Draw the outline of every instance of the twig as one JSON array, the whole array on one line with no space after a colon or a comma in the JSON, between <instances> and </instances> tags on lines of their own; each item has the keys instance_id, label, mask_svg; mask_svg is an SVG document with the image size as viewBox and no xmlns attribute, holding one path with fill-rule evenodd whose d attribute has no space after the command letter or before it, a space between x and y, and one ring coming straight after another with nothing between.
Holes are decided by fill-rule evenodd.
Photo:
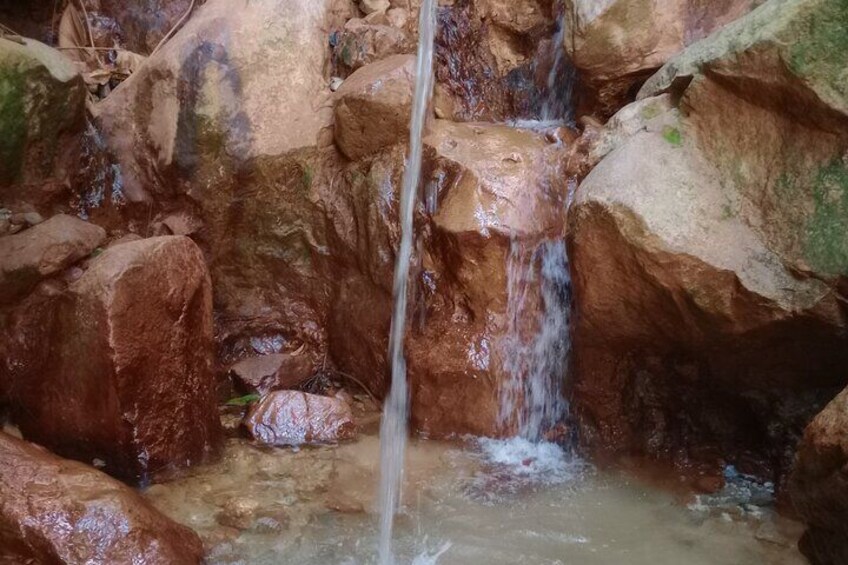
<instances>
[{"instance_id":1,"label":"twig","mask_svg":"<svg viewBox=\"0 0 848 565\"><path fill-rule=\"evenodd\" d=\"M375 403L378 407L381 404L377 397L373 394L369 388L364 385L361 381L349 374L335 369L332 373L343 377L348 379L352 381L359 386L362 390L366 392Z\"/></svg>"},{"instance_id":2,"label":"twig","mask_svg":"<svg viewBox=\"0 0 848 565\"><path fill-rule=\"evenodd\" d=\"M193 9L195 4L195 0L191 0L189 7L185 13L180 19L162 39L153 50L150 55L152 55L157 52L162 45L170 39L172 35L185 21L189 16Z\"/></svg>"}]
</instances>

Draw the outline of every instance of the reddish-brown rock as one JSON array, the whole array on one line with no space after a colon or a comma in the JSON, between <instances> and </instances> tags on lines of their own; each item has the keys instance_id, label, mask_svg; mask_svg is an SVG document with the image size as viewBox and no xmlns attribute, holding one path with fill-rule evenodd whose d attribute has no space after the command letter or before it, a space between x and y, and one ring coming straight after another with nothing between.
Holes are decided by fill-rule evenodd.
<instances>
[{"instance_id":1,"label":"reddish-brown rock","mask_svg":"<svg viewBox=\"0 0 848 565\"><path fill-rule=\"evenodd\" d=\"M230 369L230 374L237 389L244 393L256 393L263 395L275 390L296 388L313 375L313 359L304 353L276 353L246 358L234 364Z\"/></svg>"},{"instance_id":2,"label":"reddish-brown rock","mask_svg":"<svg viewBox=\"0 0 848 565\"><path fill-rule=\"evenodd\" d=\"M50 344L47 359L34 360L30 367L18 368L12 396L14 416L25 436L61 454L86 461L101 460L105 471L125 479L146 482L183 466L201 461L216 445L219 435L212 361L211 284L201 252L189 238L174 236L147 239L110 247L90 263L89 269L60 295L40 338Z\"/></svg>"},{"instance_id":3,"label":"reddish-brown rock","mask_svg":"<svg viewBox=\"0 0 848 565\"><path fill-rule=\"evenodd\" d=\"M352 19L345 23L344 28L337 32L337 37L333 52L333 58L338 74L346 76L364 66L376 62L393 55L414 53L415 45L408 38L406 33L402 30L389 25L377 23L370 23L364 19Z\"/></svg>"},{"instance_id":4,"label":"reddish-brown rock","mask_svg":"<svg viewBox=\"0 0 848 565\"><path fill-rule=\"evenodd\" d=\"M57 215L44 222L16 234L0 237L0 304L9 304L31 290L36 283L45 278L58 273L91 253L106 239L106 233L102 228L71 216Z\"/></svg>"},{"instance_id":5,"label":"reddish-brown rock","mask_svg":"<svg viewBox=\"0 0 848 565\"><path fill-rule=\"evenodd\" d=\"M415 57L411 55L395 55L361 68L348 77L337 92L338 100L335 109L335 140L341 151L350 159L356 160L393 144L406 141L409 134L409 124L412 108L415 66Z\"/></svg>"},{"instance_id":6,"label":"reddish-brown rock","mask_svg":"<svg viewBox=\"0 0 848 565\"><path fill-rule=\"evenodd\" d=\"M803 439L799 447L790 481L790 496L796 510L809 527L798 545L802 552L816 565L836 565L848 562L848 390L845 390L826 406L806 428Z\"/></svg>"},{"instance_id":7,"label":"reddish-brown rock","mask_svg":"<svg viewBox=\"0 0 848 565\"><path fill-rule=\"evenodd\" d=\"M180 565L194 565L202 562L203 552L201 541L194 532L162 515L132 489L86 465L62 459L39 447L0 432L0 561L19 563L134 563Z\"/></svg>"},{"instance_id":8,"label":"reddish-brown rock","mask_svg":"<svg viewBox=\"0 0 848 565\"><path fill-rule=\"evenodd\" d=\"M356 434L356 427L351 410L347 403L338 398L321 396L295 391L277 391L269 394L253 405L246 417L244 423L250 434L258 441L264 444L276 446L295 446L307 444L318 444L333 443L354 438Z\"/></svg>"},{"instance_id":9,"label":"reddish-brown rock","mask_svg":"<svg viewBox=\"0 0 848 565\"><path fill-rule=\"evenodd\" d=\"M565 47L578 70L584 85L593 91L598 103L597 113L604 117L609 116L633 98L636 88L655 71L680 51L749 11L757 4L756 0L719 0L713 1L669 0L659 5L652 0L567 0L564 12L566 17Z\"/></svg>"},{"instance_id":10,"label":"reddish-brown rock","mask_svg":"<svg viewBox=\"0 0 848 565\"><path fill-rule=\"evenodd\" d=\"M561 149L535 132L488 124L458 124L436 119L425 140L426 204L419 207L415 217L421 237L416 259L407 348L413 424L418 431L434 436L468 433L493 436L506 431L499 423L500 394L513 374L505 369L502 342L509 330L509 282L507 274L513 240L529 254L548 239L561 238L565 186L556 169ZM395 147L351 171L350 196L353 200L358 224L349 244L358 268L346 270L333 306L329 329L332 358L342 370L358 378L378 394L385 391L387 339L391 315L391 285L395 251L399 237L396 208L404 155L403 147ZM528 320L535 323L538 303L536 290L529 290L526 302Z\"/></svg>"}]
</instances>

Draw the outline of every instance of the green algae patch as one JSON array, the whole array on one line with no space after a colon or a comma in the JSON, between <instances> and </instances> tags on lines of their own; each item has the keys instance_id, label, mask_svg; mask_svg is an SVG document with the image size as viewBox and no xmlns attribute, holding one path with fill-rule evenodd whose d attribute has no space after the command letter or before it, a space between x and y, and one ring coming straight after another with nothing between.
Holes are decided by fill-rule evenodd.
<instances>
[{"instance_id":1,"label":"green algae patch","mask_svg":"<svg viewBox=\"0 0 848 565\"><path fill-rule=\"evenodd\" d=\"M675 127L669 126L665 126L662 131L662 135L665 140L670 144L676 147L680 147L682 144L682 135L679 129Z\"/></svg>"},{"instance_id":2,"label":"green algae patch","mask_svg":"<svg viewBox=\"0 0 848 565\"><path fill-rule=\"evenodd\" d=\"M828 275L848 274L848 166L840 160L835 160L819 170L815 176L812 187L815 209L807 227L807 237L804 251L806 259L814 269Z\"/></svg>"},{"instance_id":3,"label":"green algae patch","mask_svg":"<svg viewBox=\"0 0 848 565\"><path fill-rule=\"evenodd\" d=\"M846 65L846 53L848 53L848 0L828 0L814 6L795 26L798 39L789 46L788 64L793 73L823 87L833 102L844 106L848 105L848 65Z\"/></svg>"},{"instance_id":4,"label":"green algae patch","mask_svg":"<svg viewBox=\"0 0 848 565\"><path fill-rule=\"evenodd\" d=\"M25 77L15 68L0 68L0 183L9 184L16 180L20 172L24 157L24 152L27 136L26 103L26 84Z\"/></svg>"}]
</instances>

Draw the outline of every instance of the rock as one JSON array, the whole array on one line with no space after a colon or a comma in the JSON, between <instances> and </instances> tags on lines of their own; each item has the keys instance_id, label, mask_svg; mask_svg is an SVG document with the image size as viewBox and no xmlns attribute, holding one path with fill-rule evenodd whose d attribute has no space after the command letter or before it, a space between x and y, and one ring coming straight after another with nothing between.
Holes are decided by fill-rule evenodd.
<instances>
[{"instance_id":1,"label":"rock","mask_svg":"<svg viewBox=\"0 0 848 565\"><path fill-rule=\"evenodd\" d=\"M370 23L365 20L353 19L345 24L344 28L339 35L333 50L333 60L340 73L344 77L364 66L381 60L392 55L414 53L415 47L403 30L384 24Z\"/></svg>"},{"instance_id":2,"label":"rock","mask_svg":"<svg viewBox=\"0 0 848 565\"><path fill-rule=\"evenodd\" d=\"M349 405L338 399L294 391L277 391L269 394L253 405L245 419L245 425L252 437L261 443L274 446L297 446L307 444L317 444L334 443L355 438L356 427Z\"/></svg>"},{"instance_id":3,"label":"rock","mask_svg":"<svg viewBox=\"0 0 848 565\"><path fill-rule=\"evenodd\" d=\"M191 4L191 0L99 0L99 10L95 11L96 15L103 16L114 20L117 24L122 44L131 51L144 54L150 54L165 36L180 20L187 12Z\"/></svg>"},{"instance_id":4,"label":"rock","mask_svg":"<svg viewBox=\"0 0 848 565\"><path fill-rule=\"evenodd\" d=\"M320 354L324 344L323 322L332 292L333 272L343 260L332 254L332 219L344 199L335 179L341 159L332 143L333 110L327 75L321 74L330 56L327 31L343 24L352 4L341 0L252 0L234 13L229 0L211 0L197 7L184 27L138 71L98 105L98 121L109 149L117 158L125 201L118 209L130 225L135 213L156 223L178 213L192 220L186 225L207 256L215 285L217 332L224 352L237 342L274 334L290 342L307 343L307 348Z\"/></svg>"},{"instance_id":5,"label":"rock","mask_svg":"<svg viewBox=\"0 0 848 565\"><path fill-rule=\"evenodd\" d=\"M167 563L177 565L200 564L203 558L203 548L200 540L194 532L162 515L132 489L86 465L61 459L43 449L0 432L0 560L7 558L9 562L68 563Z\"/></svg>"},{"instance_id":6,"label":"rock","mask_svg":"<svg viewBox=\"0 0 848 565\"><path fill-rule=\"evenodd\" d=\"M799 548L812 563L834 565L848 561L848 478L845 473L848 468L848 390L845 390L826 406L807 427L800 445L790 480L790 494L795 510L809 527L799 543Z\"/></svg>"},{"instance_id":7,"label":"rock","mask_svg":"<svg viewBox=\"0 0 848 565\"><path fill-rule=\"evenodd\" d=\"M335 140L342 152L353 161L391 145L408 140L414 83L415 56L409 55L394 55L376 63L364 66L352 74L337 91L338 101L335 108Z\"/></svg>"},{"instance_id":8,"label":"rock","mask_svg":"<svg viewBox=\"0 0 848 565\"><path fill-rule=\"evenodd\" d=\"M37 212L31 211L33 212L23 212L12 215L10 219L11 224L16 225L33 226L43 222L44 218Z\"/></svg>"},{"instance_id":9,"label":"rock","mask_svg":"<svg viewBox=\"0 0 848 565\"><path fill-rule=\"evenodd\" d=\"M578 315L574 330L574 403L585 445L621 450L694 457L708 445L732 462L741 457L783 480L804 424L845 384L848 361L844 280L848 271L848 229L842 195L848 194L845 154L848 149L844 74L834 58L812 54L845 34L848 14L840 1L773 0L684 52L647 83L638 104L624 108L591 147L600 161L579 187L569 218L569 245ZM671 96L646 97L667 90Z\"/></svg>"},{"instance_id":10,"label":"rock","mask_svg":"<svg viewBox=\"0 0 848 565\"><path fill-rule=\"evenodd\" d=\"M371 14L377 12L385 12L389 9L390 5L389 0L360 0L359 5L361 10L366 14Z\"/></svg>"},{"instance_id":11,"label":"rock","mask_svg":"<svg viewBox=\"0 0 848 565\"><path fill-rule=\"evenodd\" d=\"M0 303L9 304L32 289L40 280L56 274L94 251L106 238L106 232L101 228L74 217L59 214L38 225L15 234L0 238Z\"/></svg>"},{"instance_id":12,"label":"rock","mask_svg":"<svg viewBox=\"0 0 848 565\"><path fill-rule=\"evenodd\" d=\"M72 63L59 52L37 41L26 39L23 44L0 38L0 119L3 125L3 138L0 144L0 200L7 202L15 198L15 191L8 187L13 184L40 181L56 175L58 169L68 164L63 152L71 136L80 132L83 126L86 91L82 78Z\"/></svg>"},{"instance_id":13,"label":"rock","mask_svg":"<svg viewBox=\"0 0 848 565\"><path fill-rule=\"evenodd\" d=\"M393 8L388 10L386 14L389 22L393 27L400 29L404 29L409 21L409 14L408 10L401 8Z\"/></svg>"},{"instance_id":14,"label":"rock","mask_svg":"<svg viewBox=\"0 0 848 565\"><path fill-rule=\"evenodd\" d=\"M755 0L722 0L714 2L692 2L688 0L668 0L659 10L651 0L566 0L564 10L568 32L564 37L566 50L580 73L584 85L594 92L597 103L596 113L603 117L609 116L632 99L633 90L674 55L723 26L747 13L759 3Z\"/></svg>"},{"instance_id":15,"label":"rock","mask_svg":"<svg viewBox=\"0 0 848 565\"><path fill-rule=\"evenodd\" d=\"M406 348L414 429L434 438L463 433L490 436L511 432L499 424L499 394L513 376L506 368L501 346L508 337L509 282L507 272L513 237L517 246L533 250L561 237L565 188L555 165L560 158L559 147L547 143L542 135L509 127L480 124L456 124L436 119L425 141L424 185L427 204L415 213L422 239L418 245L421 269L416 275ZM379 395L387 389L386 343L391 317L391 296L394 256L399 237L396 208L404 161L404 148L397 145L351 171L350 193L358 222L350 253L357 257L358 269L340 273L340 288L331 310L329 334L332 359L342 371L354 376ZM529 289L527 307L534 313L538 296Z\"/></svg>"},{"instance_id":16,"label":"rock","mask_svg":"<svg viewBox=\"0 0 848 565\"><path fill-rule=\"evenodd\" d=\"M211 285L202 254L189 238L176 236L145 239L111 247L94 259L86 272L58 297L58 304L42 326L41 340L51 345L48 356L17 377L12 416L26 437L63 455L85 461L101 459L107 472L124 479L142 483L163 477L181 467L202 461L216 447L220 434L212 366L212 332Z\"/></svg>"},{"instance_id":17,"label":"rock","mask_svg":"<svg viewBox=\"0 0 848 565\"><path fill-rule=\"evenodd\" d=\"M282 353L251 357L238 362L230 368L230 373L238 390L244 394L255 393L263 395L275 390L296 388L310 378L313 373L313 365L312 360L306 353Z\"/></svg>"}]
</instances>

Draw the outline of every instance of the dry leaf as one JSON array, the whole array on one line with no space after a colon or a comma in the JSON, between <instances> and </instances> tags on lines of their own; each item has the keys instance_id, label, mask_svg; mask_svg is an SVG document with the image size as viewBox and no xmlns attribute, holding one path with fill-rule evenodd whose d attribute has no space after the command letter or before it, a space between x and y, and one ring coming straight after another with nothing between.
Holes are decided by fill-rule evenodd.
<instances>
[{"instance_id":1,"label":"dry leaf","mask_svg":"<svg viewBox=\"0 0 848 565\"><path fill-rule=\"evenodd\" d=\"M58 45L65 55L73 60L96 66L96 60L91 52L87 51L83 48L88 46L86 29L82 13L76 8L72 2L69 2L62 15L60 22L58 34Z\"/></svg>"}]
</instances>

